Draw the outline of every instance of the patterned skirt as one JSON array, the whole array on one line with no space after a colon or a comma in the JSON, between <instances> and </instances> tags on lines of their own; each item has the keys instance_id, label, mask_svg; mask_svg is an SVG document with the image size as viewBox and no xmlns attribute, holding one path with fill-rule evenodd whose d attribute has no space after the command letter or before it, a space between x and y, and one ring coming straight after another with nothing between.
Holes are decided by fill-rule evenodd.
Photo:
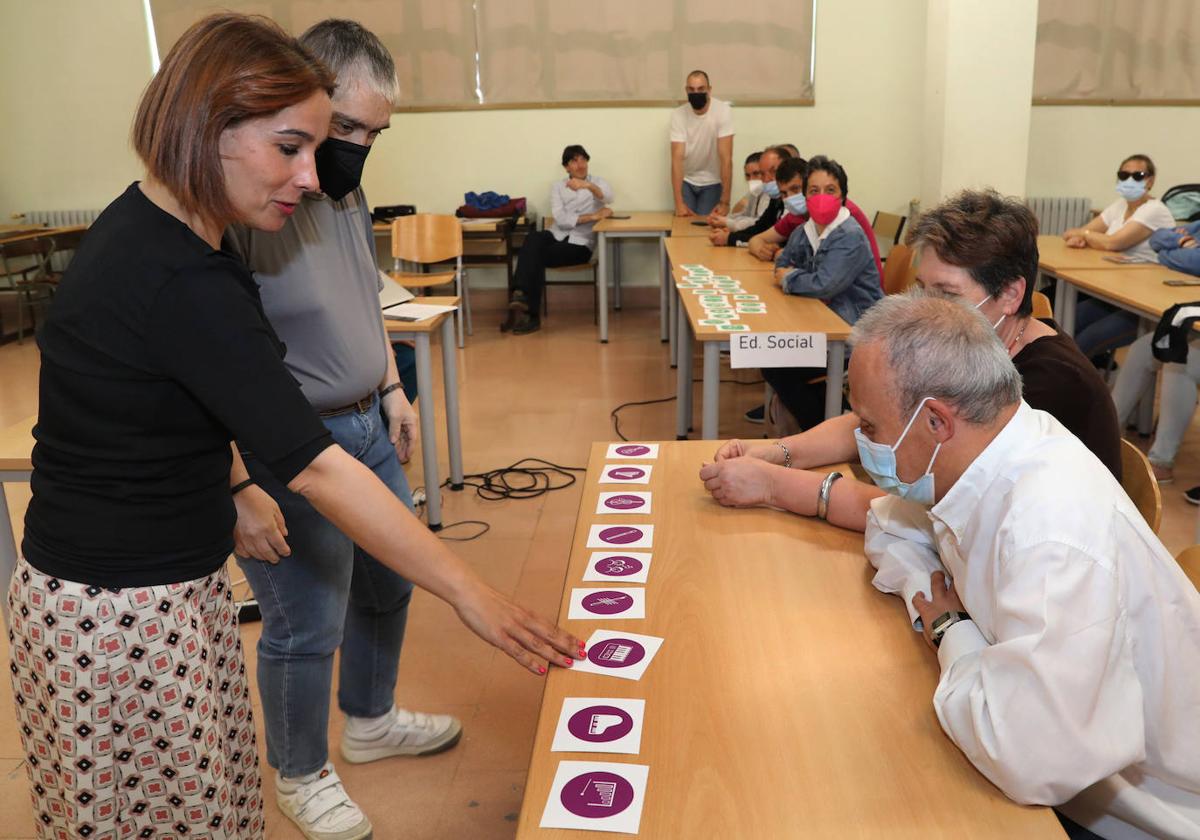
<instances>
[{"instance_id":1,"label":"patterned skirt","mask_svg":"<svg viewBox=\"0 0 1200 840\"><path fill-rule=\"evenodd\" d=\"M44 840L151 838L245 840L264 836L261 785L250 694L228 576L224 568L205 579L167 585L112 590L48 577L20 559L9 590L11 670L17 720L29 775L38 836Z\"/></svg>"}]
</instances>

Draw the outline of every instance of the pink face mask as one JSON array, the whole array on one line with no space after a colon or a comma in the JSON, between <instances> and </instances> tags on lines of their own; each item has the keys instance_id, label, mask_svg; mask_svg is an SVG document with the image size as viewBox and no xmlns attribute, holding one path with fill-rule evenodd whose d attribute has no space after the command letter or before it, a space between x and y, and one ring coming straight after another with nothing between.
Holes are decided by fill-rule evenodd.
<instances>
[{"instance_id":1,"label":"pink face mask","mask_svg":"<svg viewBox=\"0 0 1200 840\"><path fill-rule=\"evenodd\" d=\"M836 217L842 206L842 202L838 197L827 194L819 194L807 197L807 208L810 216L814 222L823 226L831 223Z\"/></svg>"}]
</instances>

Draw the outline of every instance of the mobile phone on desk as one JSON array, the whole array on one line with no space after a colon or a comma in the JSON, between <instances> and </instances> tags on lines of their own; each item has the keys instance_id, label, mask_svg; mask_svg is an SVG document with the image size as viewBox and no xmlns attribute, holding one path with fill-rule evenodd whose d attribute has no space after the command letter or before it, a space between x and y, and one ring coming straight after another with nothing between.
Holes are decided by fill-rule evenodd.
<instances>
[{"instance_id":1,"label":"mobile phone on desk","mask_svg":"<svg viewBox=\"0 0 1200 840\"><path fill-rule=\"evenodd\" d=\"M1194 278L1173 278L1164 280L1163 283L1168 286L1176 287L1193 286L1200 286L1200 277Z\"/></svg>"},{"instance_id":2,"label":"mobile phone on desk","mask_svg":"<svg viewBox=\"0 0 1200 840\"><path fill-rule=\"evenodd\" d=\"M628 220L632 218L631 215L625 214L621 215L615 214L608 217L609 219L620 220Z\"/></svg>"},{"instance_id":3,"label":"mobile phone on desk","mask_svg":"<svg viewBox=\"0 0 1200 840\"><path fill-rule=\"evenodd\" d=\"M692 225L697 226L705 227L709 226L707 221L701 220L696 220L691 222Z\"/></svg>"}]
</instances>

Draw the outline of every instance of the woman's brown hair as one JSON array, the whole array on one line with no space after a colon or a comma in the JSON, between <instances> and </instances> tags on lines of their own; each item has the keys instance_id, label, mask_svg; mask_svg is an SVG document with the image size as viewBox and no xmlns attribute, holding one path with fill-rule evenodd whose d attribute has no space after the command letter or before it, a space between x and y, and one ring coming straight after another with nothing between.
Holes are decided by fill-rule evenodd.
<instances>
[{"instance_id":1,"label":"woman's brown hair","mask_svg":"<svg viewBox=\"0 0 1200 840\"><path fill-rule=\"evenodd\" d=\"M267 116L301 102L319 90L332 95L335 80L329 70L276 24L267 18L227 13L206 17L189 28L172 48L142 95L133 125L132 143L151 176L164 184L185 210L222 224L235 221L235 211L227 196L219 150L220 135L228 128L244 120Z\"/></svg>"}]
</instances>

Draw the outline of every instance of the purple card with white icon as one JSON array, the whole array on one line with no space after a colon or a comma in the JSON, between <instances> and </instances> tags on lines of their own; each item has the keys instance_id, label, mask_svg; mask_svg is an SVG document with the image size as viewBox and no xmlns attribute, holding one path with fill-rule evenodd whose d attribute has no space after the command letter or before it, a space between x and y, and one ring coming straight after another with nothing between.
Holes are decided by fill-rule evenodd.
<instances>
[{"instance_id":1,"label":"purple card with white icon","mask_svg":"<svg viewBox=\"0 0 1200 840\"><path fill-rule=\"evenodd\" d=\"M570 670L576 672L605 674L631 680L640 680L662 644L663 638L612 630L596 630L586 644L587 655L584 660L575 662Z\"/></svg>"},{"instance_id":2,"label":"purple card with white icon","mask_svg":"<svg viewBox=\"0 0 1200 840\"><path fill-rule=\"evenodd\" d=\"M577 829L638 834L644 801L649 769L646 765L588 761L560 761L539 826L543 828Z\"/></svg>"},{"instance_id":3,"label":"purple card with white icon","mask_svg":"<svg viewBox=\"0 0 1200 840\"><path fill-rule=\"evenodd\" d=\"M643 587L615 588L607 589L573 588L570 597L568 619L645 619L645 591Z\"/></svg>"},{"instance_id":4,"label":"purple card with white icon","mask_svg":"<svg viewBox=\"0 0 1200 840\"><path fill-rule=\"evenodd\" d=\"M654 526L643 524L619 524L611 525L597 524L590 527L587 548L650 548L652 544Z\"/></svg>"},{"instance_id":5,"label":"purple card with white icon","mask_svg":"<svg viewBox=\"0 0 1200 840\"><path fill-rule=\"evenodd\" d=\"M647 443L628 442L610 444L606 456L607 460L652 460L657 458L659 445L654 443Z\"/></svg>"},{"instance_id":6,"label":"purple card with white icon","mask_svg":"<svg viewBox=\"0 0 1200 840\"><path fill-rule=\"evenodd\" d=\"M599 484L649 484L653 466L648 464L628 464L624 465L609 465L604 468L599 480Z\"/></svg>"},{"instance_id":7,"label":"purple card with white icon","mask_svg":"<svg viewBox=\"0 0 1200 840\"><path fill-rule=\"evenodd\" d=\"M641 699L619 698L589 698L569 697L564 699L551 750L563 752L592 752L634 754L639 753L645 702Z\"/></svg>"},{"instance_id":8,"label":"purple card with white icon","mask_svg":"<svg viewBox=\"0 0 1200 840\"><path fill-rule=\"evenodd\" d=\"M592 552L582 579L586 581L601 581L620 584L646 583L652 555L647 552L610 552Z\"/></svg>"},{"instance_id":9,"label":"purple card with white icon","mask_svg":"<svg viewBox=\"0 0 1200 840\"><path fill-rule=\"evenodd\" d=\"M643 515L651 513L652 494L648 491L631 491L603 492L599 494L596 512L598 514L636 514Z\"/></svg>"}]
</instances>

